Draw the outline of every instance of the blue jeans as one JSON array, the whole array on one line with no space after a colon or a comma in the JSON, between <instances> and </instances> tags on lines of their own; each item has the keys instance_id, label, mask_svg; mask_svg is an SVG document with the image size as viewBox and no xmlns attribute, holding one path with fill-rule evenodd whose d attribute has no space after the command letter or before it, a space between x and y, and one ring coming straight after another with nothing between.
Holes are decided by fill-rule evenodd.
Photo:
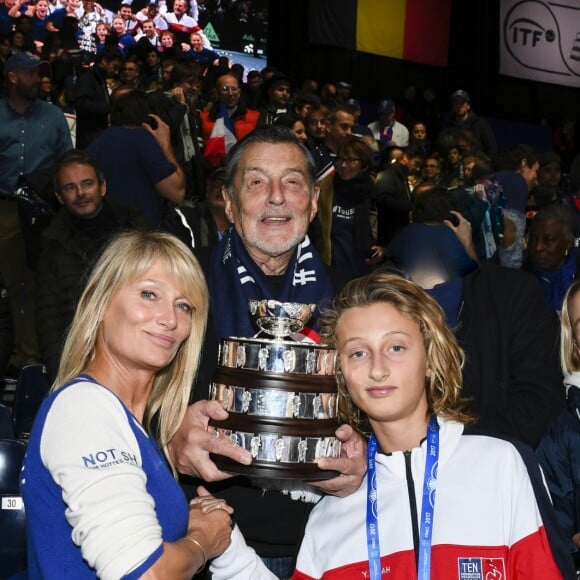
<instances>
[{"instance_id":1,"label":"blue jeans","mask_svg":"<svg viewBox=\"0 0 580 580\"><path fill-rule=\"evenodd\" d=\"M279 557L269 558L263 557L262 560L269 570L279 578L282 580L290 578L293 572L294 556L288 556L286 557Z\"/></svg>"}]
</instances>

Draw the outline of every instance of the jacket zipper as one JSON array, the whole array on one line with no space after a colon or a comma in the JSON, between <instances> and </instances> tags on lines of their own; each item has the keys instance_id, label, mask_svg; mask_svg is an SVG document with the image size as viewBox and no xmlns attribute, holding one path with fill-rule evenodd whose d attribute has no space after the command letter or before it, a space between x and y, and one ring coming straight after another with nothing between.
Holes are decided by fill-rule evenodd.
<instances>
[{"instance_id":1,"label":"jacket zipper","mask_svg":"<svg viewBox=\"0 0 580 580\"><path fill-rule=\"evenodd\" d=\"M414 549L416 568L418 572L419 541L419 531L417 511L417 505L414 485L411 466L411 451L405 451L404 453L406 477L407 487L409 498L411 517Z\"/></svg>"}]
</instances>

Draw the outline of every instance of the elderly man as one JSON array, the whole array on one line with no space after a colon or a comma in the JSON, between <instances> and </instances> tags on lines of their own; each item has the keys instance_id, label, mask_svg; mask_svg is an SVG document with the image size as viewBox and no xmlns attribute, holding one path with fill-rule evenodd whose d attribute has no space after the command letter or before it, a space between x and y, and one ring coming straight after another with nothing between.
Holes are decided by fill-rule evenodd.
<instances>
[{"instance_id":1,"label":"elderly man","mask_svg":"<svg viewBox=\"0 0 580 580\"><path fill-rule=\"evenodd\" d=\"M255 129L259 121L260 113L247 108L241 96L241 89L240 82L237 77L229 72L218 77L216 81L216 88L219 100L213 104L209 110L201 111L200 117L203 140L205 151L204 160L208 169L214 169L222 165L224 160L223 150L217 154L207 147L212 134L215 138L214 128L219 118L228 115L236 140L240 140Z\"/></svg>"},{"instance_id":2,"label":"elderly man","mask_svg":"<svg viewBox=\"0 0 580 580\"><path fill-rule=\"evenodd\" d=\"M210 379L216 367L218 339L230 336L253 336L257 330L249 314L248 298L264 298L320 304L330 301L335 291L335 283L305 234L317 210L318 189L315 185L314 165L311 157L287 128L267 125L258 129L232 149L227 159L224 193L226 214L233 226L220 242L211 256L198 254L208 273L211 302L203 365L196 388L197 397L206 398ZM279 577L288 577L311 505L274 491L260 491L241 477L212 486L212 491L224 498L234 507L236 520L248 541ZM170 445L180 471L210 481L224 480L229 476L218 470L208 456L209 452L221 454L245 464L252 462L250 453L206 432L208 418L223 419L228 416L217 402L200 401L191 406L179 431ZM359 487L366 467L363 439L353 435L351 427L343 426L336 433L343 442L344 458L320 460L319 468L340 471L342 476L317 485L324 490L343 495Z\"/></svg>"}]
</instances>

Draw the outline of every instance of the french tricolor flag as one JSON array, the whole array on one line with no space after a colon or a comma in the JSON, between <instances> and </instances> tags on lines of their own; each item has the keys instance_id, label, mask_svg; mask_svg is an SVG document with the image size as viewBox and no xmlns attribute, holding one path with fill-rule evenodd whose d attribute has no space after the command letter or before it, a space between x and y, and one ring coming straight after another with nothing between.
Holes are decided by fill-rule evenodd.
<instances>
[{"instance_id":1,"label":"french tricolor flag","mask_svg":"<svg viewBox=\"0 0 580 580\"><path fill-rule=\"evenodd\" d=\"M210 167L215 168L222 166L226 155L237 141L232 123L227 112L225 105L221 102L219 113L207 143L203 155L204 162Z\"/></svg>"}]
</instances>

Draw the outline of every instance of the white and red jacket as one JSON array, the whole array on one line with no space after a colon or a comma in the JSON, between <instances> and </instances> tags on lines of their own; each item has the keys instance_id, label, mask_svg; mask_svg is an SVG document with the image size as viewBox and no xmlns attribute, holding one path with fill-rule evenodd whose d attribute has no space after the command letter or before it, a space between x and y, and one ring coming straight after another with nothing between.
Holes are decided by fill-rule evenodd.
<instances>
[{"instance_id":1,"label":"white and red jacket","mask_svg":"<svg viewBox=\"0 0 580 580\"><path fill-rule=\"evenodd\" d=\"M432 580L551 580L566 577L566 560L561 569L556 562L555 549L559 558L565 548L557 531L548 533L542 516L545 512L551 529L553 519L546 490L541 483L539 471L531 475L519 450L511 443L491 436L465 434L463 425L439 419L440 431L440 446L432 544L431 576ZM366 525L367 488L366 479L360 489L347 498L324 497L311 513L298 557L293 580L363 580L369 578ZM388 580L412 580L416 578L416 545L411 514L411 494L415 494L416 506L413 516L420 527L420 521L426 442L409 453L377 454L378 520L381 552L382 578ZM230 568L228 576L215 576L215 580L251 578ZM246 569L253 569L256 578L273 578L264 572L257 573L246 560ZM244 561L239 544L235 541L227 552L237 549L240 562Z\"/></svg>"}]
</instances>

